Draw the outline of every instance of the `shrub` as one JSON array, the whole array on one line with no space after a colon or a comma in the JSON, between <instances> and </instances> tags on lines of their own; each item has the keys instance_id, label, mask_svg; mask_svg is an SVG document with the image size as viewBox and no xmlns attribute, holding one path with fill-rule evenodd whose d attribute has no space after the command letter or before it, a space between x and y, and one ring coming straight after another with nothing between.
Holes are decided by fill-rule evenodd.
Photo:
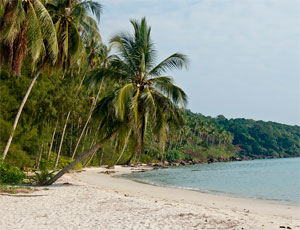
<instances>
[{"instance_id":1,"label":"shrub","mask_svg":"<svg viewBox=\"0 0 300 230\"><path fill-rule=\"evenodd\" d=\"M142 155L141 153L140 162L143 163L152 163L153 162L153 158L152 160L151 156L148 155L143 153Z\"/></svg>"},{"instance_id":2,"label":"shrub","mask_svg":"<svg viewBox=\"0 0 300 230\"><path fill-rule=\"evenodd\" d=\"M29 154L24 151L19 149L18 150L16 146L12 146L12 147L7 155L6 162L11 165L15 166L19 168L30 167L34 164L34 160L31 160Z\"/></svg>"},{"instance_id":3,"label":"shrub","mask_svg":"<svg viewBox=\"0 0 300 230\"><path fill-rule=\"evenodd\" d=\"M45 184L48 180L53 178L54 176L54 171L52 172L50 172L46 170L42 170L41 172L35 172L35 175L34 175L30 177L29 178L30 182L35 185L45 185Z\"/></svg>"},{"instance_id":4,"label":"shrub","mask_svg":"<svg viewBox=\"0 0 300 230\"><path fill-rule=\"evenodd\" d=\"M18 183L22 182L25 177L26 177L25 173L18 168L10 165L4 162L0 162L0 183L6 183L4 184L10 183L15 184L13 183Z\"/></svg>"},{"instance_id":5,"label":"shrub","mask_svg":"<svg viewBox=\"0 0 300 230\"><path fill-rule=\"evenodd\" d=\"M166 153L166 158L168 162L173 162L178 161L182 159L183 159L184 156L182 152L178 150L171 150Z\"/></svg>"},{"instance_id":6,"label":"shrub","mask_svg":"<svg viewBox=\"0 0 300 230\"><path fill-rule=\"evenodd\" d=\"M40 167L42 169L49 170L54 168L55 162L57 155L58 154L52 153L51 154L48 160L44 158L41 160ZM65 167L71 163L73 161L74 161L73 159L62 156L60 156L59 161L57 168L57 169L61 169ZM73 168L76 169L80 169L82 168L82 164L80 163Z\"/></svg>"}]
</instances>

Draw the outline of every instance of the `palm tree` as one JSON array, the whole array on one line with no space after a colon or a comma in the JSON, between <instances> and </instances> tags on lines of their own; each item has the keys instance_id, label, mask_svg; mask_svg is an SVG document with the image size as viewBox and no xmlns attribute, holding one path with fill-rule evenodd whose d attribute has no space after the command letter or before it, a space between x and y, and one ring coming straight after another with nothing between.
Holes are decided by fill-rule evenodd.
<instances>
[{"instance_id":1,"label":"palm tree","mask_svg":"<svg viewBox=\"0 0 300 230\"><path fill-rule=\"evenodd\" d=\"M54 26L51 18L48 12L42 3L38 0L19 0L13 1L5 0L1 2L0 21L0 45L1 53L0 64L6 64L14 75L21 75L21 68L26 56L31 59L33 68L36 62L39 62L39 66L23 99L20 106L14 121L10 136L5 147L2 158L5 159L13 138L14 133L24 106L35 83L47 61L51 60L54 62L57 56L58 50L57 40Z\"/></svg>"},{"instance_id":2,"label":"palm tree","mask_svg":"<svg viewBox=\"0 0 300 230\"><path fill-rule=\"evenodd\" d=\"M1 60L1 64L7 64L14 76L15 75L20 75L23 62L26 56L30 56L31 60L35 63L41 58L50 57L55 62L58 50L57 41L55 30L51 17L45 7L40 0L25 0L27 1L17 0L13 1L5 0L1 3L0 20L0 30Z\"/></svg>"},{"instance_id":3,"label":"palm tree","mask_svg":"<svg viewBox=\"0 0 300 230\"><path fill-rule=\"evenodd\" d=\"M95 152L107 142L109 141L122 130L125 130L129 123L120 120L115 116L116 112L113 107L110 100L105 100L107 101L102 101L102 103L98 105L98 109L96 114L98 119L99 124L98 135L100 137L100 141L93 146L82 154L76 157L76 159L71 163L58 172L53 178L48 180L44 185L51 185L62 176L76 165L83 161ZM100 114L98 111L102 111Z\"/></svg>"},{"instance_id":4,"label":"palm tree","mask_svg":"<svg viewBox=\"0 0 300 230\"><path fill-rule=\"evenodd\" d=\"M58 40L59 53L58 58L58 65L63 67L64 71L74 64L75 60L81 57L78 55L84 51L84 42L88 43L92 36L98 39L96 40L101 40L98 30L97 22L93 18L89 16L89 13L92 13L97 19L99 22L102 8L101 4L93 1L69 0L50 0L46 5L49 12L53 19L56 29Z\"/></svg>"},{"instance_id":5,"label":"palm tree","mask_svg":"<svg viewBox=\"0 0 300 230\"><path fill-rule=\"evenodd\" d=\"M63 78L68 70L71 70L71 75L73 75L74 63L79 61L86 52L84 44L89 42L89 40L96 39L101 42L101 38L98 32L98 27L96 21L87 14L90 13L94 14L98 20L100 20L101 6L99 3L92 1L70 0L51 0L46 5L55 24L58 42L59 51L58 56L58 66L63 68ZM59 160L61 149L64 139L64 131L61 140L60 145L56 160L55 167L57 166ZM69 111L65 119L64 130L66 128L71 111ZM81 83L78 88L79 90L81 87ZM85 72L83 77L85 77Z\"/></svg>"},{"instance_id":6,"label":"palm tree","mask_svg":"<svg viewBox=\"0 0 300 230\"><path fill-rule=\"evenodd\" d=\"M91 68L97 64L103 68L107 68L111 57L109 54L111 50L111 48L109 48L105 45L102 44L100 45L96 43L92 42L92 45L89 46L90 50L89 54L90 53L88 61L90 66L91 64ZM85 124L77 141L73 152L72 155L72 159L74 158L83 135L86 128L91 118L102 89L103 83L104 78L102 78L100 83L99 86L95 99L92 104L89 111L87 120L86 120ZM92 86L95 86L95 83L93 81L93 74L91 74L88 80L90 82Z\"/></svg>"},{"instance_id":7,"label":"palm tree","mask_svg":"<svg viewBox=\"0 0 300 230\"><path fill-rule=\"evenodd\" d=\"M136 135L136 149L128 161L128 165L134 156L140 156L143 150L144 140L144 135L149 122L151 130L155 135L159 136L162 149L164 149L164 144L167 138L167 132L170 126L177 126L183 123L180 110L178 106L184 107L188 98L182 89L173 84L172 77L162 75L168 70L175 68L180 69L187 66L187 58L184 54L176 53L170 56L157 65L155 65L156 52L150 35L151 29L147 24L146 19L142 17L142 21L130 20L135 32L132 35L123 33L115 36L111 39L111 43L117 47L118 53L111 61L110 72L111 76L119 79L119 87L113 90L111 94L102 100L112 100L118 116L122 120L128 120L133 126L133 130L132 135Z\"/></svg>"},{"instance_id":8,"label":"palm tree","mask_svg":"<svg viewBox=\"0 0 300 230\"><path fill-rule=\"evenodd\" d=\"M155 51L150 36L151 29L147 25L146 20L144 17L140 22L133 20L131 22L136 32L132 36L123 34L113 38L111 42L117 44L120 54L113 57L109 68L99 68L97 76L101 79L105 76L116 79L118 84L99 101L95 109L94 115L100 120L99 133L102 137L99 142L79 156L73 162L57 173L53 179L49 180L46 184L49 185L53 183L77 164L99 149L106 142L117 135L123 140L123 143L127 144L129 136L134 136L136 140L136 148L129 160L129 164L133 156L140 155L143 150L144 136L148 121L154 135L158 136L163 149L167 136L168 128L178 126L183 124L183 119L179 106L184 106L188 100L183 90L173 84L171 77L160 75L173 68L181 68L187 65L187 59L185 55L177 53L170 56L154 67Z\"/></svg>"}]
</instances>

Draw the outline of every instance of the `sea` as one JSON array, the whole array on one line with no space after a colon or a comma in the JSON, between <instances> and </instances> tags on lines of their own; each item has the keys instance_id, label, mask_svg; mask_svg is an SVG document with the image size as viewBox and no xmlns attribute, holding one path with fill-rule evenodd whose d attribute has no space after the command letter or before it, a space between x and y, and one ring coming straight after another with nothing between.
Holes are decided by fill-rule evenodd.
<instances>
[{"instance_id":1,"label":"sea","mask_svg":"<svg viewBox=\"0 0 300 230\"><path fill-rule=\"evenodd\" d=\"M279 159L266 159L246 161L230 162L223 162L208 164L201 164L172 167L165 169L154 170L141 173L136 173L125 175L125 177L136 181L160 186L173 187L192 190L209 193L226 195L236 197L254 199L278 203L294 205L300 206L300 158L283 158Z\"/></svg>"}]
</instances>

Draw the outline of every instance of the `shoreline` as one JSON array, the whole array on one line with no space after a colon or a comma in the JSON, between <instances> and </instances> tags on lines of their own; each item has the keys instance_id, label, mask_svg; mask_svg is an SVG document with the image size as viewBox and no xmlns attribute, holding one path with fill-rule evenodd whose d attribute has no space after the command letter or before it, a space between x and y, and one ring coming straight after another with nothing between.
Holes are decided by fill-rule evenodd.
<instances>
[{"instance_id":1,"label":"shoreline","mask_svg":"<svg viewBox=\"0 0 300 230\"><path fill-rule=\"evenodd\" d=\"M285 205L297 207L300 207L300 203L292 203L292 201L288 200L273 199L261 198L252 197L240 196L236 194L233 194L220 191L204 190L199 189L195 188L183 187L170 186L166 185L161 185L133 178L126 177L126 175L130 175L131 173L130 172L126 172L118 175L112 175L112 177L124 179L132 181L143 184L160 187L167 188L182 189L184 190L197 192L205 194L212 194L212 195L228 197L232 198L245 199L245 200L261 202L271 204ZM134 172L137 173L142 173L146 171L141 171L143 172ZM157 170L165 169L163 166L162 168L161 168ZM149 169L151 170L147 170L147 171L151 171L155 169ZM144 167L142 166L134 166L137 167ZM124 166L120 165L118 166L122 167ZM152 167L148 165L147 165L147 167ZM300 218L300 214L299 212L299 216Z\"/></svg>"},{"instance_id":2,"label":"shoreline","mask_svg":"<svg viewBox=\"0 0 300 230\"><path fill-rule=\"evenodd\" d=\"M147 166L156 166L160 167L179 166L193 165L200 164L209 164L216 163L235 162L245 161L264 160L270 160L283 159L296 158L300 158L300 155L296 156L292 156L276 157L271 157L261 156L253 157L239 156L235 156L228 158L222 158L222 157L210 159L202 160L182 160L175 162L170 162L166 161L153 163L147 164ZM136 165L134 166L138 166L140 165Z\"/></svg>"},{"instance_id":3,"label":"shoreline","mask_svg":"<svg viewBox=\"0 0 300 230\"><path fill-rule=\"evenodd\" d=\"M287 201L276 199L269 199L261 198L247 197L239 196L237 195L224 192L215 191L207 190L206 191L194 188L181 187L171 186L166 186L160 185L153 183L142 181L135 179L128 178L121 176L123 175L117 176L118 175L114 176L111 177L113 177L125 179L139 183L148 185L160 187L165 188L169 188L180 189L184 190L197 192L205 194L209 194L219 196L223 196L225 199L226 197L233 198L242 199L250 201L260 202L268 204L283 205L285 205L295 207L300 207L300 204L296 204L290 203Z\"/></svg>"},{"instance_id":4,"label":"shoreline","mask_svg":"<svg viewBox=\"0 0 300 230\"><path fill-rule=\"evenodd\" d=\"M75 174L71 174L78 180L82 182L99 186L104 189L112 190L115 189L120 191L127 192L137 195L137 194L146 193L145 195L153 196L155 198L160 198L174 200L183 200L189 203L199 202L199 198L205 198L208 200L208 204L212 204L211 200L219 201L224 206L234 204L241 208L248 209L249 203L253 207L255 204L257 209L264 209L263 213L264 215L266 210L268 213L290 217L299 218L300 222L300 205L292 204L288 204L266 200L255 199L242 197L231 196L223 193L221 194L217 194L209 192L205 192L198 190L158 185L123 177L125 175L131 174L133 171L138 171L134 173L143 173L139 170L144 170L149 171L154 169L150 166L141 166L129 167L117 166L113 169L109 169L100 167L95 167L85 168L86 172ZM298 212L287 212L285 210L293 210ZM107 171L116 172L107 174L102 172L108 172ZM150 195L146 190L149 190L153 193ZM175 196L168 196L171 194L175 193ZM273 212L276 207L277 213ZM163 195L165 192L167 195Z\"/></svg>"},{"instance_id":5,"label":"shoreline","mask_svg":"<svg viewBox=\"0 0 300 230\"><path fill-rule=\"evenodd\" d=\"M136 182L129 179L115 176L143 169L151 170L149 166L135 167L122 167L118 166L114 169L98 168L90 168L66 174L52 186L38 187L39 190L28 196L0 196L0 216L0 229L12 230L19 229L109 229L113 230L124 229L188 229L250 229L259 229L263 230L276 229L300 229L300 207L281 205L223 196L182 189L163 187Z\"/></svg>"}]
</instances>

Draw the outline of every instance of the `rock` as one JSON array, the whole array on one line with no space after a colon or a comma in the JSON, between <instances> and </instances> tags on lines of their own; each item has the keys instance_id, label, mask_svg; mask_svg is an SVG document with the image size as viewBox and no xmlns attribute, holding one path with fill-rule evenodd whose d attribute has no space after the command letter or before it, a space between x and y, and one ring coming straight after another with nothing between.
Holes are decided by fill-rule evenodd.
<instances>
[{"instance_id":1,"label":"rock","mask_svg":"<svg viewBox=\"0 0 300 230\"><path fill-rule=\"evenodd\" d=\"M141 169L139 170L135 170L130 173L137 173L150 171L145 169Z\"/></svg>"},{"instance_id":2,"label":"rock","mask_svg":"<svg viewBox=\"0 0 300 230\"><path fill-rule=\"evenodd\" d=\"M112 174L118 172L116 171L103 171L98 173L108 174Z\"/></svg>"},{"instance_id":3,"label":"rock","mask_svg":"<svg viewBox=\"0 0 300 230\"><path fill-rule=\"evenodd\" d=\"M108 166L105 168L110 169L115 169L115 168L114 164L113 166Z\"/></svg>"}]
</instances>

